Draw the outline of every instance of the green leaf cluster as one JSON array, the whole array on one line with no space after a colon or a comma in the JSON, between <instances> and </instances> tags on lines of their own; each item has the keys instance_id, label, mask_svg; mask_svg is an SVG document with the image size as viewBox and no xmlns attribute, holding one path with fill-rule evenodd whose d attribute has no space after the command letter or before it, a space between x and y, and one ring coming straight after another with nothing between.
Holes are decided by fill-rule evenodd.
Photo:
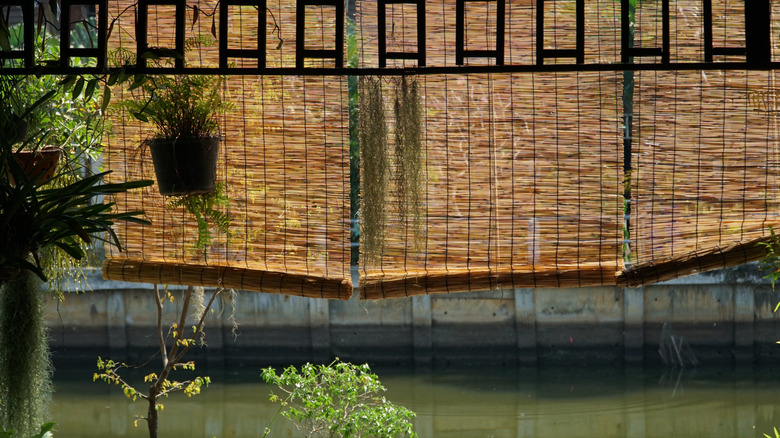
<instances>
[{"instance_id":1,"label":"green leaf cluster","mask_svg":"<svg viewBox=\"0 0 780 438\"><path fill-rule=\"evenodd\" d=\"M127 398L134 402L140 398L148 403L147 417L137 416L134 424L138 425L138 420L146 421L151 436L157 437L158 412L163 410L164 406L160 401L160 397L165 397L174 392L182 392L189 397L199 394L204 386L208 386L212 382L209 377L199 376L183 381L174 380L170 378L172 372L179 370L195 371L194 361L183 362L182 359L197 340L205 336L205 320L216 298L227 290L218 289L205 304L197 304L201 299L196 296L204 294L203 288L188 287L180 306L178 321L169 325L162 322L165 304L175 302L174 295L165 287L161 290L156 284L153 292L157 311L157 333L159 350L156 354L162 359L162 366L159 371L146 374L143 380L148 385L145 392L141 392L122 377L122 369L129 368L127 364L97 357L97 371L93 376L93 381L100 381L119 386ZM191 308L194 308L197 323L192 326L192 333L189 337L184 329ZM147 363L137 368L146 367Z\"/></svg>"},{"instance_id":2,"label":"green leaf cluster","mask_svg":"<svg viewBox=\"0 0 780 438\"><path fill-rule=\"evenodd\" d=\"M279 374L271 367L262 370L262 377L265 382L279 387L286 395L281 397L273 393L270 398L271 402L280 403L280 412L286 418L294 422L296 426L306 437L332 437L355 438L366 437L389 438L417 437L411 422L416 414L406 408L393 404L382 395L386 390L367 364L357 365L336 360L328 365L318 365L306 364L299 370L294 367L288 367ZM266 429L266 437L271 430Z\"/></svg>"},{"instance_id":3,"label":"green leaf cluster","mask_svg":"<svg viewBox=\"0 0 780 438\"><path fill-rule=\"evenodd\" d=\"M776 280L780 279L780 236L777 235L772 227L770 227L770 237L768 241L758 243L765 248L767 253L759 262L759 268L766 273L765 278L770 279L774 290Z\"/></svg>"},{"instance_id":4,"label":"green leaf cluster","mask_svg":"<svg viewBox=\"0 0 780 438\"><path fill-rule=\"evenodd\" d=\"M221 232L225 234L229 234L231 222L229 215L226 211L229 206L230 200L227 194L226 183L220 182L215 185L214 191L204 194L190 194L183 196L178 196L170 197L167 203L167 208L171 209L175 209L183 207L187 212L194 216L197 222L198 232L196 248L203 249L212 244L213 239L211 230L212 224Z\"/></svg>"},{"instance_id":5,"label":"green leaf cluster","mask_svg":"<svg viewBox=\"0 0 780 438\"><path fill-rule=\"evenodd\" d=\"M225 79L219 76L199 75L164 75L156 76L136 75L129 90L141 88L146 92L144 97L137 100L127 100L122 103L136 118L144 122L151 122L157 131L153 138L169 139L207 137L217 135L219 127L217 116L226 106L221 97L219 90Z\"/></svg>"},{"instance_id":6,"label":"green leaf cluster","mask_svg":"<svg viewBox=\"0 0 780 438\"><path fill-rule=\"evenodd\" d=\"M39 256L40 251L51 246L57 247L73 259L80 260L86 255L79 241L89 244L94 240L103 241L121 248L121 242L112 227L116 221L123 221L147 224L140 211L114 212L114 203L95 203L94 198L101 196L110 196L151 185L151 181L103 184L103 179L109 172L100 173L76 181L63 187L43 188L30 179L11 156L11 148L7 143L0 153L0 241L4 243L0 249L0 283L13 277L19 269L31 271L43 280L47 280L42 268ZM11 185L9 175L13 175L16 184Z\"/></svg>"},{"instance_id":7,"label":"green leaf cluster","mask_svg":"<svg viewBox=\"0 0 780 438\"><path fill-rule=\"evenodd\" d=\"M104 75L0 75L0 132L6 133L0 141L4 149L11 148L13 152L24 150L36 152L47 146L55 146L61 150L63 157L59 164L60 170L54 180L47 184L48 189L62 189L93 173L93 163L98 161L102 152L102 136L106 129L105 112L111 94ZM66 239L62 244L45 246L33 254L34 266L41 268L49 290L62 297L62 285L67 282L79 285L86 277L86 269L94 265L103 245L90 243L95 239ZM39 26L35 33L34 47L36 64L60 63L60 40L44 26ZM97 42L95 17L86 20L71 30L71 46L76 47L93 47ZM13 50L21 49L24 45L21 24L1 29L7 43ZM77 68L94 66L95 58L72 57L68 62ZM17 66L19 60L0 60L0 66ZM13 170L7 167L0 172L12 174ZM3 177L2 184L8 182Z\"/></svg>"},{"instance_id":8,"label":"green leaf cluster","mask_svg":"<svg viewBox=\"0 0 780 438\"><path fill-rule=\"evenodd\" d=\"M53 437L53 430L56 423L52 422L48 422L40 426L40 431L29 438L49 438ZM0 438L12 438L16 436L14 430L6 430L0 425Z\"/></svg>"}]
</instances>

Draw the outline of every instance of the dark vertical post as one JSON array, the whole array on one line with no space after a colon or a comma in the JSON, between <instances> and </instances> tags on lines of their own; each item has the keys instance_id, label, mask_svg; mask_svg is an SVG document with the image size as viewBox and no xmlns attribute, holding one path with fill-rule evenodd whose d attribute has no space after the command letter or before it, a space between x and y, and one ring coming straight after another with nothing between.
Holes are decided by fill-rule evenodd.
<instances>
[{"instance_id":1,"label":"dark vertical post","mask_svg":"<svg viewBox=\"0 0 780 438\"><path fill-rule=\"evenodd\" d=\"M265 68L267 59L266 47L267 41L267 15L266 13L267 9L266 0L262 0L258 2L258 49L259 53L257 54L258 60L258 68ZM223 34L220 34L220 40L224 38L227 40L227 31Z\"/></svg>"},{"instance_id":2,"label":"dark vertical post","mask_svg":"<svg viewBox=\"0 0 780 438\"><path fill-rule=\"evenodd\" d=\"M536 0L536 65L543 65L544 61L544 0Z\"/></svg>"},{"instance_id":3,"label":"dark vertical post","mask_svg":"<svg viewBox=\"0 0 780 438\"><path fill-rule=\"evenodd\" d=\"M305 10L306 4L303 0L298 0L296 10L296 68L304 68L305 36Z\"/></svg>"},{"instance_id":4,"label":"dark vertical post","mask_svg":"<svg viewBox=\"0 0 780 438\"><path fill-rule=\"evenodd\" d=\"M377 2L378 36L378 47L379 67L382 68L386 67L387 61L387 45L386 14L387 0L380 0Z\"/></svg>"},{"instance_id":5,"label":"dark vertical post","mask_svg":"<svg viewBox=\"0 0 780 438\"><path fill-rule=\"evenodd\" d=\"M228 1L222 0L219 5L219 11L220 15L219 20L219 36L218 40L219 48L219 62L220 68L224 69L228 67L228 11L230 6ZM264 33L265 29L258 26L258 34Z\"/></svg>"},{"instance_id":6,"label":"dark vertical post","mask_svg":"<svg viewBox=\"0 0 780 438\"><path fill-rule=\"evenodd\" d=\"M426 65L426 15L425 0L419 0L417 3L417 32L418 46L417 50L418 56L418 67L422 67Z\"/></svg>"},{"instance_id":7,"label":"dark vertical post","mask_svg":"<svg viewBox=\"0 0 780 438\"><path fill-rule=\"evenodd\" d=\"M625 64L629 63L630 57L629 55L630 49L633 45L633 32L630 25L630 0L621 0L621 62Z\"/></svg>"},{"instance_id":8,"label":"dark vertical post","mask_svg":"<svg viewBox=\"0 0 780 438\"><path fill-rule=\"evenodd\" d=\"M146 68L146 58L142 54L148 50L148 43L147 39L148 31L148 4L147 0L140 0L138 4L138 13L136 22L137 60L137 68Z\"/></svg>"},{"instance_id":9,"label":"dark vertical post","mask_svg":"<svg viewBox=\"0 0 780 438\"><path fill-rule=\"evenodd\" d=\"M622 252L624 264L628 267L632 260L631 237L630 233L631 227L632 197L632 153L633 99L635 82L633 70L624 70L623 75L622 101L623 117L623 153L624 157L623 164L624 177L623 186L624 209L623 224L623 237ZM634 63L632 54L634 39L634 20L635 10L629 0L621 0L621 25L622 33L621 37L622 51L621 58L623 63L627 64Z\"/></svg>"},{"instance_id":10,"label":"dark vertical post","mask_svg":"<svg viewBox=\"0 0 780 438\"><path fill-rule=\"evenodd\" d=\"M771 59L771 46L770 42L771 26L771 15L770 0L746 0L745 3L746 59L747 63L753 65L762 65L770 63Z\"/></svg>"},{"instance_id":11,"label":"dark vertical post","mask_svg":"<svg viewBox=\"0 0 780 438\"><path fill-rule=\"evenodd\" d=\"M465 1L461 0L456 0L456 65L463 65L464 61L465 39Z\"/></svg>"},{"instance_id":12,"label":"dark vertical post","mask_svg":"<svg viewBox=\"0 0 780 438\"><path fill-rule=\"evenodd\" d=\"M345 15L345 1L335 1L336 13L336 36L335 41L336 45L335 52L335 68L341 68L344 64L344 39L345 33L344 29Z\"/></svg>"},{"instance_id":13,"label":"dark vertical post","mask_svg":"<svg viewBox=\"0 0 780 438\"><path fill-rule=\"evenodd\" d=\"M107 0L101 0L98 4L98 35L97 48L98 52L97 57L97 67L104 67L106 64L107 49L108 25L108 4Z\"/></svg>"},{"instance_id":14,"label":"dark vertical post","mask_svg":"<svg viewBox=\"0 0 780 438\"><path fill-rule=\"evenodd\" d=\"M67 68L70 64L70 32L71 10L71 2L67 1L61 1L60 22L60 64L62 68Z\"/></svg>"},{"instance_id":15,"label":"dark vertical post","mask_svg":"<svg viewBox=\"0 0 780 438\"><path fill-rule=\"evenodd\" d=\"M175 49L180 56L173 61L176 68L183 68L185 64L185 42L186 4L186 0L178 0L175 5L176 10L175 11L176 16L175 21L175 30L176 34Z\"/></svg>"},{"instance_id":16,"label":"dark vertical post","mask_svg":"<svg viewBox=\"0 0 780 438\"><path fill-rule=\"evenodd\" d=\"M504 65L505 57L505 21L506 9L505 0L497 0L497 15L496 48L496 65Z\"/></svg>"},{"instance_id":17,"label":"dark vertical post","mask_svg":"<svg viewBox=\"0 0 780 438\"><path fill-rule=\"evenodd\" d=\"M703 0L703 19L704 57L705 62L713 62L713 37L712 6L712 0Z\"/></svg>"},{"instance_id":18,"label":"dark vertical post","mask_svg":"<svg viewBox=\"0 0 780 438\"><path fill-rule=\"evenodd\" d=\"M662 0L662 47L661 62L667 64L670 62L670 0Z\"/></svg>"},{"instance_id":19,"label":"dark vertical post","mask_svg":"<svg viewBox=\"0 0 780 438\"><path fill-rule=\"evenodd\" d=\"M584 53L585 13L584 0L576 0L576 12L575 10L576 17L576 64L584 64Z\"/></svg>"}]
</instances>

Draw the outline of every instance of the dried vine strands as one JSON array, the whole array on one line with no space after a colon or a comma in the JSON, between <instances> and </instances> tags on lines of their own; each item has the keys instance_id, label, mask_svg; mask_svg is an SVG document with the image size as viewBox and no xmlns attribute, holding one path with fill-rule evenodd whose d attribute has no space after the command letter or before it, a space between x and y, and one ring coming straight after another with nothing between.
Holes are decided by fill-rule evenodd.
<instances>
[{"instance_id":1,"label":"dried vine strands","mask_svg":"<svg viewBox=\"0 0 780 438\"><path fill-rule=\"evenodd\" d=\"M423 141L423 111L418 80L402 76L396 83L394 112L396 120L395 127L395 171L393 176L397 193L396 198L398 209L399 219L406 230L407 241L411 241L411 249L416 252L421 249L425 236L423 203L425 198L425 176L424 169L425 161Z\"/></svg>"},{"instance_id":2,"label":"dried vine strands","mask_svg":"<svg viewBox=\"0 0 780 438\"><path fill-rule=\"evenodd\" d=\"M360 81L360 132L361 156L361 191L362 195L361 210L361 245L364 264L368 265L377 264L381 259L383 249L384 235L387 223L387 202L390 162L387 145L387 128L382 90L381 78L372 77L363 77Z\"/></svg>"}]
</instances>

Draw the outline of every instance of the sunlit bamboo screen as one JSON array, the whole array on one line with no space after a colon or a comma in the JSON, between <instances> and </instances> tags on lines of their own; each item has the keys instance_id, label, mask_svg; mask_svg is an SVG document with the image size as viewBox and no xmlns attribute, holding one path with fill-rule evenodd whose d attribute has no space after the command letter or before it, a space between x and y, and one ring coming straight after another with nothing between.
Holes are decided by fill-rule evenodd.
<instances>
[{"instance_id":1,"label":"sunlit bamboo screen","mask_svg":"<svg viewBox=\"0 0 780 438\"><path fill-rule=\"evenodd\" d=\"M113 279L174 284L198 284L303 296L347 299L352 293L349 264L349 170L346 77L230 76L223 91L232 106L220 119L222 140L217 179L226 182L230 205L227 211L232 221L230 236L215 234L214 242L204 254L195 248L197 228L193 217L180 209L170 210L155 186L118 200L120 209L143 209L152 226L123 226L116 228L126 247L124 252L111 251L103 275ZM112 114L106 166L113 170L115 179L155 178L149 149L140 145L151 134L150 127L137 121L121 110ZM240 44L257 47L257 13L255 7L231 7L231 26L227 37L232 48L241 48ZM217 58L211 18L203 15L188 33L203 40L200 49L187 50L187 66L215 66ZM173 47L173 6L149 6L149 45L153 47ZM294 61L295 27L281 27L268 43L269 51L267 62L272 66ZM110 42L111 49L134 49L135 14L129 12L116 23ZM295 23L295 2L268 4L278 23ZM110 2L116 15L134 3L130 0ZM211 12L217 2L199 2L200 10ZM129 97L116 87L114 101ZM191 9L186 28L192 24Z\"/></svg>"},{"instance_id":2,"label":"sunlit bamboo screen","mask_svg":"<svg viewBox=\"0 0 780 438\"><path fill-rule=\"evenodd\" d=\"M424 231L421 242L410 219L392 210L388 215L381 257L371 257L360 269L364 297L372 298L506 287L566 287L606 284L645 284L757 259L764 251L754 244L766 236L768 225L777 224L777 96L773 72L709 71L549 73L423 76L426 173ZM584 65L620 60L619 1L585 2L586 34L580 43L575 39L574 1L544 1L544 63L576 63L572 54L555 50L580 51ZM496 2L465 2L465 40L459 44L456 34L456 1L425 2L425 62L426 66L493 65L500 61L490 56L457 58L454 47L463 43L466 50L485 53L496 48ZM377 39L377 8L386 8L387 52L419 54L416 4L359 3L361 66L381 64ZM506 2L505 63L515 65L539 62L536 2ZM682 2L671 12L668 56L672 62L704 62L700 2ZM714 44L723 47L745 46L743 1L714 2ZM658 49L657 63L662 61L661 2L638 2L634 48ZM395 82L386 80L382 87L387 103L385 111L391 126L397 114L393 107ZM388 138L391 173L398 172L391 127ZM386 59L389 66L413 67L419 59ZM389 205L398 205L390 176Z\"/></svg>"},{"instance_id":3,"label":"sunlit bamboo screen","mask_svg":"<svg viewBox=\"0 0 780 438\"><path fill-rule=\"evenodd\" d=\"M346 76L231 76L223 92L235 105L224 116L220 175L228 184L233 222L231 237L221 236L204 257L193 250L194 223L180 211L167 211L155 188L120 201L120 208L146 209L153 226L119 228L129 251L110 255L105 275L126 280L210 284L315 297L346 298L350 295L350 188L359 187L360 278L361 296L369 299L499 288L645 284L753 260L763 254L756 242L765 238L771 225L778 226L777 91L773 70L582 71L579 66L622 62L620 1L611 0L583 1L584 36L577 39L576 0L534 1L464 1L461 10L456 0L357 2L354 29L349 19L345 28L344 64L358 67L358 128L351 163L360 167L360 181L350 177L349 81ZM637 62L706 62L701 1L681 0L670 11L667 25L660 21L662 2L637 1L631 59ZM114 115L108 165L123 179L153 176L148 152L138 146L147 129L120 112ZM279 0L266 3L265 43L268 68L302 66L296 55L296 1ZM336 7L307 5L305 47L326 59L306 58L303 67L337 66ZM227 36L216 33L219 15L188 18L188 34L228 39L229 47L251 49L258 39L257 8L233 5ZM731 48L745 46L744 0L713 0L713 46ZM566 64L562 71L437 73L400 77L398 68ZM172 45L170 14L160 5L150 17L150 45ZM219 46L202 46L187 53L187 65L212 66ZM131 47L133 31L113 31L110 47ZM715 62L746 59L734 49L726 56L715 50ZM212 11L213 3L202 1L187 11ZM362 74L382 68L392 73L378 78ZM258 60L235 58L232 65L251 66ZM133 14L118 25L133 29ZM119 12L131 2L110 2ZM774 16L780 17L780 5L772 4ZM772 22L772 35L778 36L778 23Z\"/></svg>"}]
</instances>

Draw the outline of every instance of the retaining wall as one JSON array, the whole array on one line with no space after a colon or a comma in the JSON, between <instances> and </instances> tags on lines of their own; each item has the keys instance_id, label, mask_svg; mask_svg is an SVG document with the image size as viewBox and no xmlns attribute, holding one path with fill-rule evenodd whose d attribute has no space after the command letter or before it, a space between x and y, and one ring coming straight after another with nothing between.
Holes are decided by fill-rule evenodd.
<instances>
[{"instance_id":1,"label":"retaining wall","mask_svg":"<svg viewBox=\"0 0 780 438\"><path fill-rule=\"evenodd\" d=\"M764 362L779 354L780 316L772 311L779 299L754 263L641 288L598 287L559 289L515 289L373 301L331 301L240 291L235 299L235 319L239 328L234 333L229 299L218 302L207 323L207 347L196 351L194 358L243 363L296 363L308 361L327 361L336 356L345 360L404 365L493 363L498 364L558 364L635 362L660 363L659 344L669 347L672 337L702 364ZM144 357L154 350L156 314L151 285L102 281L97 274L90 283L93 292L67 295L65 302L51 301L48 311L55 360L103 356L131 359ZM173 310L166 317L173 321Z\"/></svg>"}]
</instances>

